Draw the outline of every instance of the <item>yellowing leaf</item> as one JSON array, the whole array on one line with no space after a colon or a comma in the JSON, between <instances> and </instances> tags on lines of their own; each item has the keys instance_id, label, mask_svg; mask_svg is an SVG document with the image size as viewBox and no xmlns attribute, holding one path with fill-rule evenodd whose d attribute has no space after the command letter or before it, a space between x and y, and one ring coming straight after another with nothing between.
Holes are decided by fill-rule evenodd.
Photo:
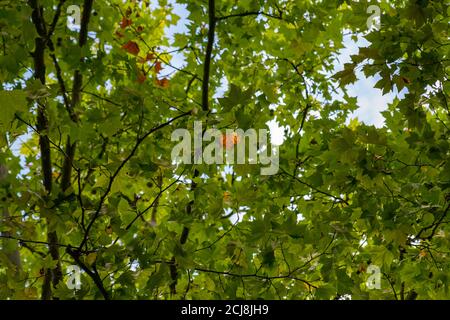
<instances>
[{"instance_id":1,"label":"yellowing leaf","mask_svg":"<svg viewBox=\"0 0 450 320\"><path fill-rule=\"evenodd\" d=\"M91 252L93 253L90 253L86 256L85 261L88 265L92 265L96 260L97 256L97 253L95 252Z\"/></svg>"}]
</instances>

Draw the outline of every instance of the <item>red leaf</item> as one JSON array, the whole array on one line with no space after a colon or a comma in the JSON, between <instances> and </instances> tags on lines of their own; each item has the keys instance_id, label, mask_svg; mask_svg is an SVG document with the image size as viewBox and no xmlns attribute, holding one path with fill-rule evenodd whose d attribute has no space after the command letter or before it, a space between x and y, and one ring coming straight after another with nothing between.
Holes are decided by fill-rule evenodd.
<instances>
[{"instance_id":1,"label":"red leaf","mask_svg":"<svg viewBox=\"0 0 450 320\"><path fill-rule=\"evenodd\" d=\"M169 80L166 78L164 78L160 80L158 79L156 79L156 81L157 85L162 87L164 88L168 88L169 86Z\"/></svg>"},{"instance_id":2,"label":"red leaf","mask_svg":"<svg viewBox=\"0 0 450 320\"><path fill-rule=\"evenodd\" d=\"M131 54L136 55L139 53L139 49L138 44L132 41L129 41L121 47Z\"/></svg>"},{"instance_id":3,"label":"red leaf","mask_svg":"<svg viewBox=\"0 0 450 320\"><path fill-rule=\"evenodd\" d=\"M159 74L159 73L162 69L161 63L160 61L156 61L155 66L155 73L158 74Z\"/></svg>"},{"instance_id":4,"label":"red leaf","mask_svg":"<svg viewBox=\"0 0 450 320\"><path fill-rule=\"evenodd\" d=\"M222 135L221 143L222 147L226 147L224 148L229 149L231 148L239 142L239 136L235 133L233 133L229 135Z\"/></svg>"},{"instance_id":5,"label":"red leaf","mask_svg":"<svg viewBox=\"0 0 450 320\"><path fill-rule=\"evenodd\" d=\"M155 55L152 53L147 53L146 57L144 58L142 57L138 57L138 63L145 63L147 62L155 59Z\"/></svg>"},{"instance_id":6,"label":"red leaf","mask_svg":"<svg viewBox=\"0 0 450 320\"><path fill-rule=\"evenodd\" d=\"M125 17L123 17L120 23L120 28L123 29L124 29L132 24L132 20Z\"/></svg>"}]
</instances>

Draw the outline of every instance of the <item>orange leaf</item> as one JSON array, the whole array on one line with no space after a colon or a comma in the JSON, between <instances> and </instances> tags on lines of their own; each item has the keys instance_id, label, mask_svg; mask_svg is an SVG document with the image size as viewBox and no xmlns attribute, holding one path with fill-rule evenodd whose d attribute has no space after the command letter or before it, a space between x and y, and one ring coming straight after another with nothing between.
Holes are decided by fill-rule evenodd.
<instances>
[{"instance_id":1,"label":"orange leaf","mask_svg":"<svg viewBox=\"0 0 450 320\"><path fill-rule=\"evenodd\" d=\"M228 191L224 191L223 194L223 201L225 205L231 205L232 203L231 193Z\"/></svg>"},{"instance_id":2,"label":"orange leaf","mask_svg":"<svg viewBox=\"0 0 450 320\"><path fill-rule=\"evenodd\" d=\"M232 136L232 141L235 146L239 141L239 136L235 133L233 133Z\"/></svg>"},{"instance_id":3,"label":"orange leaf","mask_svg":"<svg viewBox=\"0 0 450 320\"><path fill-rule=\"evenodd\" d=\"M158 79L156 79L156 81L157 85L163 87L163 88L167 88L169 85L169 80L166 78L164 78L160 80Z\"/></svg>"},{"instance_id":4,"label":"orange leaf","mask_svg":"<svg viewBox=\"0 0 450 320\"><path fill-rule=\"evenodd\" d=\"M227 144L227 137L226 135L222 135L221 144L222 146L226 146Z\"/></svg>"},{"instance_id":5,"label":"orange leaf","mask_svg":"<svg viewBox=\"0 0 450 320\"><path fill-rule=\"evenodd\" d=\"M155 55L152 53L147 53L146 57L146 61L154 60L155 59Z\"/></svg>"},{"instance_id":6,"label":"orange leaf","mask_svg":"<svg viewBox=\"0 0 450 320\"><path fill-rule=\"evenodd\" d=\"M160 61L156 61L155 66L155 70L156 74L160 74L159 73L162 69L161 63Z\"/></svg>"},{"instance_id":7,"label":"orange leaf","mask_svg":"<svg viewBox=\"0 0 450 320\"><path fill-rule=\"evenodd\" d=\"M239 142L239 136L235 133L233 133L229 135L222 135L221 144L224 147L228 149L231 148Z\"/></svg>"},{"instance_id":8,"label":"orange leaf","mask_svg":"<svg viewBox=\"0 0 450 320\"><path fill-rule=\"evenodd\" d=\"M121 47L131 54L136 55L139 53L139 49L138 44L132 41L129 41Z\"/></svg>"}]
</instances>

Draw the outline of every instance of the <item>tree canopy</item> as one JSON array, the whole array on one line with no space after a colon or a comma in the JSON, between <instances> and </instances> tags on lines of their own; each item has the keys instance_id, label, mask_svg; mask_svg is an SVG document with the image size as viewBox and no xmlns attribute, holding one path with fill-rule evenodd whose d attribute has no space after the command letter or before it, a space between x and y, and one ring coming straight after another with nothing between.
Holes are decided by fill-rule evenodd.
<instances>
[{"instance_id":1,"label":"tree canopy","mask_svg":"<svg viewBox=\"0 0 450 320\"><path fill-rule=\"evenodd\" d=\"M449 0L374 1L380 13L380 26L368 29L370 2L345 0L175 0L144 1L97 0L0 0L0 299L450 299L450 157L449 138L450 50L449 27L450 5ZM197 121L205 129L266 129L272 120L284 130L283 143L277 148L278 172L262 176L260 163L226 164L186 163L172 160L173 131L182 127L191 131ZM379 128L349 117L358 107L357 99L348 93L348 86L356 81L358 72L380 79L374 87L397 96L382 113L385 122ZM368 42L342 66L338 58L348 39L364 38ZM81 270L81 285L75 289L68 286L69 268L75 266ZM221 148L233 148L246 141L224 135ZM180 27L180 10L186 12L185 23ZM379 276L375 289L367 279Z\"/></svg>"}]
</instances>

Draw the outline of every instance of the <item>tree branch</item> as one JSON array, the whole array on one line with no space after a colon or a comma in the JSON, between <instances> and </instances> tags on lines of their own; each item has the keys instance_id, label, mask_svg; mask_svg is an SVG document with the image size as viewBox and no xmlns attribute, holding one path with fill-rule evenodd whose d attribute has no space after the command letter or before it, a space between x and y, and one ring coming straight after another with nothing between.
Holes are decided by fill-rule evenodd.
<instances>
[{"instance_id":1,"label":"tree branch","mask_svg":"<svg viewBox=\"0 0 450 320\"><path fill-rule=\"evenodd\" d=\"M79 250L86 244L90 230L98 217L100 213L102 207L109 193L116 178L120 172L129 160L133 157L141 143L150 135L156 131L165 127L169 125L180 118L184 117L191 114L191 111L189 111L175 117L168 121L153 128L146 133L142 137L138 138L132 150L128 156L123 160L110 178L108 185L104 193L101 197L99 203L92 219L88 225L82 241L79 246Z\"/></svg>"},{"instance_id":2,"label":"tree branch","mask_svg":"<svg viewBox=\"0 0 450 320\"><path fill-rule=\"evenodd\" d=\"M87 43L88 27L89 22L93 4L93 0L85 0L83 7L83 13L82 13L80 30L79 39L79 47L81 48ZM82 79L82 74L78 68L74 73L74 78L72 92L72 103L71 108L73 109L77 106L81 99Z\"/></svg>"},{"instance_id":3,"label":"tree branch","mask_svg":"<svg viewBox=\"0 0 450 320\"><path fill-rule=\"evenodd\" d=\"M215 15L215 0L209 0L208 14L209 18L209 22L208 37L205 58L204 63L204 67L202 87L202 109L205 111L209 111L209 102L208 104L209 96L209 91L210 69L211 59L214 40L216 20Z\"/></svg>"},{"instance_id":4,"label":"tree branch","mask_svg":"<svg viewBox=\"0 0 450 320\"><path fill-rule=\"evenodd\" d=\"M179 181L184 172L184 169L183 171L176 180L169 184L168 186L161 190L160 191L152 202L148 207L138 214L136 216L126 227L125 230L129 230L132 225L133 225L135 221L145 214L148 210L154 206L163 193Z\"/></svg>"},{"instance_id":5,"label":"tree branch","mask_svg":"<svg viewBox=\"0 0 450 320\"><path fill-rule=\"evenodd\" d=\"M201 268L196 268L193 270L197 271L211 273L230 276L234 277L245 278L250 278L250 277L262 279L266 280L283 279L289 279L296 280L302 282L306 284L310 287L317 289L318 287L314 285L310 282L306 280L290 275L282 275L274 276L258 275L257 273L249 274L240 274L224 271L219 271Z\"/></svg>"},{"instance_id":6,"label":"tree branch","mask_svg":"<svg viewBox=\"0 0 450 320\"><path fill-rule=\"evenodd\" d=\"M266 13L262 11L248 11L246 12L238 13L225 16L217 17L216 20L218 21L222 21L230 18L239 17L243 17L257 15L263 15L267 17L276 19L281 20L283 20L282 16L282 12L281 11L279 16L277 16L272 14Z\"/></svg>"},{"instance_id":7,"label":"tree branch","mask_svg":"<svg viewBox=\"0 0 450 320\"><path fill-rule=\"evenodd\" d=\"M54 49L53 44L51 40L51 38L54 32L60 16L61 15L62 7L64 4L66 0L60 0L58 4L49 30L46 36L47 44L52 52Z\"/></svg>"},{"instance_id":8,"label":"tree branch","mask_svg":"<svg viewBox=\"0 0 450 320\"><path fill-rule=\"evenodd\" d=\"M74 260L87 274L94 282L98 289L99 289L105 300L109 300L109 294L105 288L96 268L94 263L93 270L90 270L88 266L81 261L80 256L80 251L76 250L75 251L72 247L68 246L66 250L66 251Z\"/></svg>"},{"instance_id":9,"label":"tree branch","mask_svg":"<svg viewBox=\"0 0 450 320\"><path fill-rule=\"evenodd\" d=\"M439 219L435 222L434 222L430 225L421 229L415 237L417 239L431 240L434 236L437 230L437 229L442 223L447 214L450 210L450 202L445 209L443 213ZM432 230L429 236L423 238L422 236L421 238L422 233L429 229L433 229Z\"/></svg>"},{"instance_id":10,"label":"tree branch","mask_svg":"<svg viewBox=\"0 0 450 320\"><path fill-rule=\"evenodd\" d=\"M61 93L63 97L64 104L69 115L71 120L76 123L78 121L77 117L72 108L71 103L67 95L66 85L62 76L62 72L60 66L54 53L51 53L50 56L51 57L56 70L56 74Z\"/></svg>"},{"instance_id":11,"label":"tree branch","mask_svg":"<svg viewBox=\"0 0 450 320\"><path fill-rule=\"evenodd\" d=\"M176 288L178 276L178 272L176 264L176 260L175 256L173 256L171 262L172 260L172 265L171 263L169 267L170 269L170 273L172 281L170 285L170 290L172 295L176 294ZM179 241L181 245L184 245L186 242L190 231L189 227L183 225L183 229ZM195 169L194 172L191 185L190 191L193 193L196 189L197 185L194 180L195 178L199 176L199 171ZM186 215L189 216L192 214L192 207L194 203L193 199L187 204L186 209Z\"/></svg>"},{"instance_id":12,"label":"tree branch","mask_svg":"<svg viewBox=\"0 0 450 320\"><path fill-rule=\"evenodd\" d=\"M35 77L45 86L46 80L46 70L44 57L45 49L48 38L45 21L43 15L43 10L36 0L29 0L28 3L32 10L32 21L39 36L35 40L35 50L32 54L34 61ZM41 154L41 165L43 176L43 183L48 196L52 189L52 169L50 144L48 136L48 119L43 105L38 102L37 129L39 133L39 142ZM56 231L47 231L47 235L49 243L49 251L52 258L58 262L56 266L53 270L49 269L46 270L44 280L42 292L42 299L46 300L50 299L52 294L51 289L51 281L55 287L62 277L61 267L58 247L56 244L58 243Z\"/></svg>"},{"instance_id":13,"label":"tree branch","mask_svg":"<svg viewBox=\"0 0 450 320\"><path fill-rule=\"evenodd\" d=\"M282 172L283 173L294 179L302 184L307 186L313 190L317 192L330 197L336 200L336 201L346 203L344 204L349 205L349 203L344 199L338 196L335 196L329 193L318 189L310 184L299 179L299 178L288 173L287 171L280 167L280 168Z\"/></svg>"},{"instance_id":14,"label":"tree branch","mask_svg":"<svg viewBox=\"0 0 450 320\"><path fill-rule=\"evenodd\" d=\"M48 245L48 246L53 245L60 247L69 247L69 245L67 245L56 243L52 243L43 241L31 240L23 239L12 236L6 235L2 234L4 235L0 235L0 238L5 238L19 241L19 243L31 243L35 244Z\"/></svg>"}]
</instances>

